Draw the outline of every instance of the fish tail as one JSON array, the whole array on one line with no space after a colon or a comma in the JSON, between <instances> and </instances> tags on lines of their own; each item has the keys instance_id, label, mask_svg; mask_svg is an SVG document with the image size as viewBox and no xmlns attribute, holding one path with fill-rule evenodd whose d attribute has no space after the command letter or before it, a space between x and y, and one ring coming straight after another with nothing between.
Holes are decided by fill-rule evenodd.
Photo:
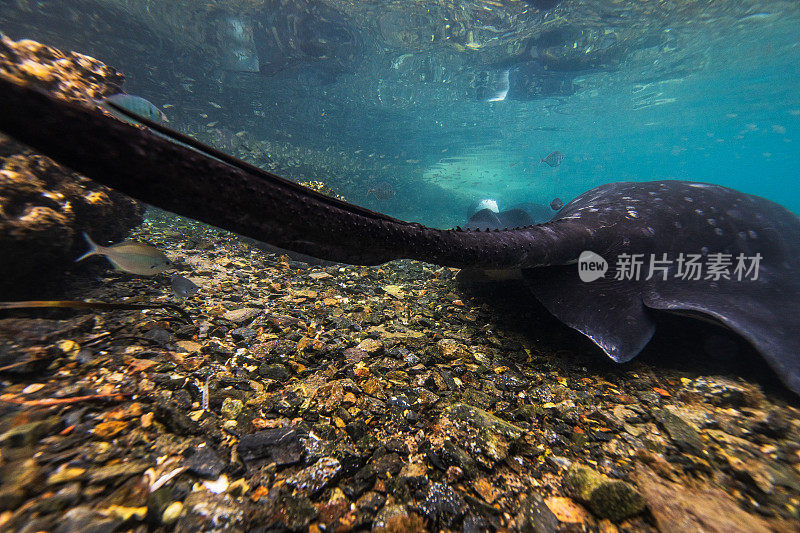
<instances>
[{"instance_id":1,"label":"fish tail","mask_svg":"<svg viewBox=\"0 0 800 533\"><path fill-rule=\"evenodd\" d=\"M86 232L83 232L83 236L90 248L87 252L75 260L76 263L90 256L99 254L99 247L90 237Z\"/></svg>"}]
</instances>

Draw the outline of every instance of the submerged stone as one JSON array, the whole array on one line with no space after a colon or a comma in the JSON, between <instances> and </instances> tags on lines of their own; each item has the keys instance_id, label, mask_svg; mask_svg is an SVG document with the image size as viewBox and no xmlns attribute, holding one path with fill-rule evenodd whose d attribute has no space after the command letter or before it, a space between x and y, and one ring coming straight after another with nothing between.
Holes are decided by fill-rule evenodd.
<instances>
[{"instance_id":1,"label":"submerged stone","mask_svg":"<svg viewBox=\"0 0 800 533\"><path fill-rule=\"evenodd\" d=\"M572 466L566 475L565 481L567 486L578 499L585 501L589 501L592 492L603 480L603 476L591 468L578 464Z\"/></svg>"},{"instance_id":2,"label":"submerged stone","mask_svg":"<svg viewBox=\"0 0 800 533\"><path fill-rule=\"evenodd\" d=\"M597 515L615 521L619 521L639 513L644 510L646 504L643 498L631 484L620 480L607 480L602 482L592 491L588 504Z\"/></svg>"},{"instance_id":3,"label":"submerged stone","mask_svg":"<svg viewBox=\"0 0 800 533\"><path fill-rule=\"evenodd\" d=\"M525 498L516 517L517 526L522 533L554 533L559 530L559 520L546 504L540 496L532 493Z\"/></svg>"},{"instance_id":4,"label":"submerged stone","mask_svg":"<svg viewBox=\"0 0 800 533\"><path fill-rule=\"evenodd\" d=\"M228 397L224 399L221 408L220 412L223 417L229 420L234 420L240 415L242 411L244 406L242 401L240 400Z\"/></svg>"},{"instance_id":5,"label":"submerged stone","mask_svg":"<svg viewBox=\"0 0 800 533\"><path fill-rule=\"evenodd\" d=\"M457 492L449 485L441 483L431 483L428 488L427 496L419 505L419 511L435 524L437 524L441 527L447 527L451 528L456 527L458 523L463 517L466 512L466 503L461 495Z\"/></svg>"},{"instance_id":6,"label":"submerged stone","mask_svg":"<svg viewBox=\"0 0 800 533\"><path fill-rule=\"evenodd\" d=\"M565 478L565 484L576 498L587 503L598 516L616 521L632 516L641 512L645 506L645 502L634 486L624 481L610 479L588 467L575 464L570 468Z\"/></svg>"},{"instance_id":7,"label":"submerged stone","mask_svg":"<svg viewBox=\"0 0 800 533\"><path fill-rule=\"evenodd\" d=\"M221 459L214 449L208 446L201 446L196 448L193 454L188 458L184 464L189 472L203 478L214 479L218 478L219 476L227 466L227 462Z\"/></svg>"},{"instance_id":8,"label":"submerged stone","mask_svg":"<svg viewBox=\"0 0 800 533\"><path fill-rule=\"evenodd\" d=\"M510 448L519 440L524 433L522 429L483 410L466 404L454 404L446 409L443 415L443 425L446 432L452 429L458 433L452 437L463 444L472 457L487 467L491 467L496 463L503 460L508 456Z\"/></svg>"},{"instance_id":9,"label":"submerged stone","mask_svg":"<svg viewBox=\"0 0 800 533\"><path fill-rule=\"evenodd\" d=\"M299 462L302 456L303 448L299 435L294 429L282 427L262 430L252 434L244 435L240 440L237 450L240 457L247 463L262 460L267 463L274 462L281 466Z\"/></svg>"},{"instance_id":10,"label":"submerged stone","mask_svg":"<svg viewBox=\"0 0 800 533\"><path fill-rule=\"evenodd\" d=\"M292 487L296 490L311 495L317 493L325 487L338 475L342 468L341 463L336 458L330 457L323 457L313 465L298 472L286 480L286 484Z\"/></svg>"},{"instance_id":11,"label":"submerged stone","mask_svg":"<svg viewBox=\"0 0 800 533\"><path fill-rule=\"evenodd\" d=\"M243 323L253 319L261 313L261 309L257 308L243 308L225 312L222 317L237 324Z\"/></svg>"},{"instance_id":12,"label":"submerged stone","mask_svg":"<svg viewBox=\"0 0 800 533\"><path fill-rule=\"evenodd\" d=\"M672 441L682 449L688 452L696 454L700 453L705 447L698 431L693 425L678 414L668 409L661 409L654 412L655 417L658 421L666 430Z\"/></svg>"}]
</instances>

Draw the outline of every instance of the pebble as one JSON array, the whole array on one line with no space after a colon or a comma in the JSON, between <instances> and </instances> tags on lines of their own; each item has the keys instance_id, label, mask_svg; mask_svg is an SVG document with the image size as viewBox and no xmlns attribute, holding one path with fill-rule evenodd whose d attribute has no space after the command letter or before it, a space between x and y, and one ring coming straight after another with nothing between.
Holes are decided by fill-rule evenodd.
<instances>
[{"instance_id":1,"label":"pebble","mask_svg":"<svg viewBox=\"0 0 800 533\"><path fill-rule=\"evenodd\" d=\"M677 413L668 409L659 409L654 412L655 417L668 433L672 441L685 451L696 454L700 453L705 447L697 429L689 422L683 418Z\"/></svg>"},{"instance_id":2,"label":"pebble","mask_svg":"<svg viewBox=\"0 0 800 533\"><path fill-rule=\"evenodd\" d=\"M234 420L240 415L242 411L244 406L242 401L234 398L227 397L223 401L220 411L222 416L226 419L230 420Z\"/></svg>"},{"instance_id":3,"label":"pebble","mask_svg":"<svg viewBox=\"0 0 800 533\"><path fill-rule=\"evenodd\" d=\"M633 485L624 481L610 479L591 468L575 463L566 474L565 485L578 499L587 503L598 516L616 521L638 514L645 508L645 501Z\"/></svg>"},{"instance_id":4,"label":"pebble","mask_svg":"<svg viewBox=\"0 0 800 533\"><path fill-rule=\"evenodd\" d=\"M538 494L532 494L525 497L516 518L517 527L519 531L527 533L554 533L559 531L559 520Z\"/></svg>"},{"instance_id":5,"label":"pebble","mask_svg":"<svg viewBox=\"0 0 800 533\"><path fill-rule=\"evenodd\" d=\"M472 355L469 349L464 345L459 343L455 340L451 339L441 339L437 344L441 356L449 360L464 358L465 359L471 359Z\"/></svg>"},{"instance_id":6,"label":"pebble","mask_svg":"<svg viewBox=\"0 0 800 533\"><path fill-rule=\"evenodd\" d=\"M383 344L379 341L371 338L367 338L360 343L356 348L364 352L368 355L374 355L384 350Z\"/></svg>"},{"instance_id":7,"label":"pebble","mask_svg":"<svg viewBox=\"0 0 800 533\"><path fill-rule=\"evenodd\" d=\"M590 494L589 505L598 516L606 518L616 522L642 512L645 507L645 501L632 484L620 480L607 480L600 483Z\"/></svg>"},{"instance_id":8,"label":"pebble","mask_svg":"<svg viewBox=\"0 0 800 533\"><path fill-rule=\"evenodd\" d=\"M189 353L197 353L201 351L202 345L197 342L188 340L179 340L175 344L181 351Z\"/></svg>"},{"instance_id":9,"label":"pebble","mask_svg":"<svg viewBox=\"0 0 800 533\"><path fill-rule=\"evenodd\" d=\"M223 471L227 467L228 463L221 458L214 449L209 446L200 446L193 449L195 450L184 463L188 472L203 478L212 479L218 478Z\"/></svg>"},{"instance_id":10,"label":"pebble","mask_svg":"<svg viewBox=\"0 0 800 533\"><path fill-rule=\"evenodd\" d=\"M286 480L287 485L308 494L315 494L328 485L340 472L342 468L340 461L332 457L323 457L317 461L314 465L301 470Z\"/></svg>"},{"instance_id":11,"label":"pebble","mask_svg":"<svg viewBox=\"0 0 800 533\"><path fill-rule=\"evenodd\" d=\"M261 314L262 310L258 308L250 308L246 307L244 308L228 311L223 314L223 318L232 322L239 324L250 321L260 314Z\"/></svg>"},{"instance_id":12,"label":"pebble","mask_svg":"<svg viewBox=\"0 0 800 533\"><path fill-rule=\"evenodd\" d=\"M58 421L53 418L22 424L15 427L0 435L0 446L17 447L32 446L57 425Z\"/></svg>"},{"instance_id":13,"label":"pebble","mask_svg":"<svg viewBox=\"0 0 800 533\"><path fill-rule=\"evenodd\" d=\"M293 464L300 461L303 451L303 447L300 441L300 436L295 430L290 428L281 427L258 431L252 434L242 436L237 447L238 454L247 464L261 460L266 463L274 462L279 465Z\"/></svg>"},{"instance_id":14,"label":"pebble","mask_svg":"<svg viewBox=\"0 0 800 533\"><path fill-rule=\"evenodd\" d=\"M257 333L256 329L241 327L243 328L236 328L230 332L232 339L236 342L250 342L256 337Z\"/></svg>"},{"instance_id":15,"label":"pebble","mask_svg":"<svg viewBox=\"0 0 800 533\"><path fill-rule=\"evenodd\" d=\"M386 504L376 515L372 524L372 533L387 533L390 531L400 531L399 524L405 523L409 523L409 512L407 506L400 504Z\"/></svg>"},{"instance_id":16,"label":"pebble","mask_svg":"<svg viewBox=\"0 0 800 533\"><path fill-rule=\"evenodd\" d=\"M452 427L451 437L463 443L473 458L490 468L507 457L511 446L520 440L524 432L521 428L503 420L481 409L465 404L454 404L445 409L442 418L446 427Z\"/></svg>"},{"instance_id":17,"label":"pebble","mask_svg":"<svg viewBox=\"0 0 800 533\"><path fill-rule=\"evenodd\" d=\"M272 364L264 364L260 366L258 370L260 375L265 378L280 382L286 382L291 376L291 375L286 366L278 363Z\"/></svg>"},{"instance_id":18,"label":"pebble","mask_svg":"<svg viewBox=\"0 0 800 533\"><path fill-rule=\"evenodd\" d=\"M449 485L441 483L430 483L426 497L419 505L419 511L438 527L442 527L455 528L466 512L466 503L461 495L457 492Z\"/></svg>"},{"instance_id":19,"label":"pebble","mask_svg":"<svg viewBox=\"0 0 800 533\"><path fill-rule=\"evenodd\" d=\"M180 516L183 512L183 506L182 502L176 501L167 506L163 512L161 518L161 522L165 525L170 525L177 521Z\"/></svg>"}]
</instances>

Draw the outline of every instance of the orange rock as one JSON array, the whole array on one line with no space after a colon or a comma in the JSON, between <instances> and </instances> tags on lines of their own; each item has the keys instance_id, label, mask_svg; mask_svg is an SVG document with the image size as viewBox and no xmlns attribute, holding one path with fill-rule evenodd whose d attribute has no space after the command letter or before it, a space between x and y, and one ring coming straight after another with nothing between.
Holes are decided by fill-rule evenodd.
<instances>
[{"instance_id":1,"label":"orange rock","mask_svg":"<svg viewBox=\"0 0 800 533\"><path fill-rule=\"evenodd\" d=\"M142 359L131 358L128 362L128 371L132 373L136 373L148 370L149 369L157 364L154 360Z\"/></svg>"},{"instance_id":2,"label":"orange rock","mask_svg":"<svg viewBox=\"0 0 800 533\"><path fill-rule=\"evenodd\" d=\"M259 485L253 492L250 496L252 501L257 502L261 498L267 496L270 490L262 485Z\"/></svg>"},{"instance_id":3,"label":"orange rock","mask_svg":"<svg viewBox=\"0 0 800 533\"><path fill-rule=\"evenodd\" d=\"M472 486L479 495L488 503L494 503L499 495L490 482L485 478L480 478L472 482Z\"/></svg>"},{"instance_id":4,"label":"orange rock","mask_svg":"<svg viewBox=\"0 0 800 533\"><path fill-rule=\"evenodd\" d=\"M97 424L92 431L94 434L103 439L108 439L118 434L128 426L127 422L121 421L109 421Z\"/></svg>"},{"instance_id":5,"label":"orange rock","mask_svg":"<svg viewBox=\"0 0 800 533\"><path fill-rule=\"evenodd\" d=\"M564 497L550 497L545 500L545 503L559 520L566 523L583 523L587 522L590 515L586 509L571 499Z\"/></svg>"}]
</instances>

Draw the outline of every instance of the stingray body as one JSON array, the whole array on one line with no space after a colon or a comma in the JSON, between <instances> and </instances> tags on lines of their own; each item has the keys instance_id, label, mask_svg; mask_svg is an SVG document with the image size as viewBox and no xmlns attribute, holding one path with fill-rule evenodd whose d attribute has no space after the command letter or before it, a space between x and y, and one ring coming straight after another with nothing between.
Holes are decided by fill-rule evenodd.
<instances>
[{"instance_id":1,"label":"stingray body","mask_svg":"<svg viewBox=\"0 0 800 533\"><path fill-rule=\"evenodd\" d=\"M774 202L717 185L678 181L612 183L593 189L571 201L553 220L552 224L579 222L594 231L593 243L586 248L604 258L611 266L605 276L589 283L580 280L577 265L558 265L521 271L534 295L560 320L588 336L616 361L624 362L639 354L656 330L650 309L701 315L714 319L747 339L764 357L794 392L800 391L800 218ZM641 271L635 276L626 258L642 256ZM690 275L684 259L694 255L701 269ZM650 273L650 264L659 266ZM714 264L726 267L715 270Z\"/></svg>"},{"instance_id":2,"label":"stingray body","mask_svg":"<svg viewBox=\"0 0 800 533\"><path fill-rule=\"evenodd\" d=\"M633 358L651 338L654 328L649 309L698 313L720 321L750 341L792 391L800 394L800 219L776 203L715 185L677 181L614 183L592 189L568 203L550 222L518 229L495 231L438 230L402 221L325 196L251 166L160 125L147 122L147 126L179 143L77 104L65 102L44 93L0 78L1 130L71 168L147 203L272 244L324 259L368 266L404 257L469 269L520 270L537 298L559 319L587 335L617 362ZM624 254L676 258L681 253L711 258L715 253L761 258L757 279L677 279L676 264L666 269L666 280L660 275L617 280L611 268L604 277L588 283L579 279L578 259L589 250L612 264Z\"/></svg>"},{"instance_id":3,"label":"stingray body","mask_svg":"<svg viewBox=\"0 0 800 533\"><path fill-rule=\"evenodd\" d=\"M528 226L535 224L534 218L525 210L517 208L501 211L496 213L487 208L479 211L472 215L465 225L463 229L472 230L493 230L510 229Z\"/></svg>"}]
</instances>

